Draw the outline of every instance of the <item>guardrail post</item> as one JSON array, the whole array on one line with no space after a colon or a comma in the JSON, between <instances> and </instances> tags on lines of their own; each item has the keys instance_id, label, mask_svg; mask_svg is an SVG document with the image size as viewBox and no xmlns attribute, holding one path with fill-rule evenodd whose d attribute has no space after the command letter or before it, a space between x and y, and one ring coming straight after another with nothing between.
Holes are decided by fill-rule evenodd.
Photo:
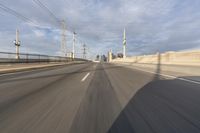
<instances>
[{"instance_id":1,"label":"guardrail post","mask_svg":"<svg viewBox=\"0 0 200 133\"><path fill-rule=\"evenodd\" d=\"M50 57L48 55L48 64L50 61Z\"/></svg>"},{"instance_id":2,"label":"guardrail post","mask_svg":"<svg viewBox=\"0 0 200 133\"><path fill-rule=\"evenodd\" d=\"M39 64L40 62L40 55L38 55L39 57Z\"/></svg>"},{"instance_id":3,"label":"guardrail post","mask_svg":"<svg viewBox=\"0 0 200 133\"><path fill-rule=\"evenodd\" d=\"M26 54L26 62L29 63L29 54Z\"/></svg>"}]
</instances>

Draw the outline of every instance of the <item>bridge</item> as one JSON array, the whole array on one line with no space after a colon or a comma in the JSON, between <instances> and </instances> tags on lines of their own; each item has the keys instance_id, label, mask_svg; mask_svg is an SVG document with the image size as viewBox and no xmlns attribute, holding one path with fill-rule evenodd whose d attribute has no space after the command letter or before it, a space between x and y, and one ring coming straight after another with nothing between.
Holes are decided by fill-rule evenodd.
<instances>
[{"instance_id":1,"label":"bridge","mask_svg":"<svg viewBox=\"0 0 200 133\"><path fill-rule=\"evenodd\" d=\"M198 30L200 26L200 0L183 0L68 0L0 0L0 133L200 133L200 30Z\"/></svg>"},{"instance_id":2,"label":"bridge","mask_svg":"<svg viewBox=\"0 0 200 133\"><path fill-rule=\"evenodd\" d=\"M162 70L161 65L157 64L155 69L144 65L139 67L136 63L131 63L113 62L109 63L103 62L98 63L85 61L83 62L74 61L72 62L47 63L48 65L43 63L13 64L10 66L18 68L29 65L29 69L24 68L18 71L8 70L0 75L0 132L5 133L25 132L32 133L42 133L46 132L53 133L64 133L68 132L75 133L118 133L149 132L147 133L161 132L166 133L179 131L182 133L199 133L200 89L200 77L199 73L194 74L190 74L183 72L175 72L179 68L186 69L188 66L172 65L170 67L177 68L173 71ZM193 71L199 70L199 66L189 66ZM6 67L3 64L1 69ZM6 68L9 69L8 63ZM39 65L41 67L34 68Z\"/></svg>"}]
</instances>

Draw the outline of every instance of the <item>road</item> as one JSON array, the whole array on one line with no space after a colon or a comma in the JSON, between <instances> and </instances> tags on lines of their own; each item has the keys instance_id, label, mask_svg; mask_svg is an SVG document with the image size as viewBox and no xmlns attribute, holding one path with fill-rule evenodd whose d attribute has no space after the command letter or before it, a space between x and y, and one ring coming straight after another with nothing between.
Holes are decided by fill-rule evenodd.
<instances>
[{"instance_id":1,"label":"road","mask_svg":"<svg viewBox=\"0 0 200 133\"><path fill-rule=\"evenodd\" d=\"M194 133L200 133L200 86L199 82L192 82L175 78L171 78L159 75L159 68L156 72L157 74L149 73L144 71L106 63L87 63L44 69L0 75L0 132L3 133L108 133Z\"/></svg>"}]
</instances>

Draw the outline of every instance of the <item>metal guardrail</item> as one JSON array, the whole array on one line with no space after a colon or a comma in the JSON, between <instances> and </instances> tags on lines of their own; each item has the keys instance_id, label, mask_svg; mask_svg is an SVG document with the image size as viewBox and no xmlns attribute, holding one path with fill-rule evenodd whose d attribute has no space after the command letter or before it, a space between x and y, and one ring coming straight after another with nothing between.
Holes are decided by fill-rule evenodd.
<instances>
[{"instance_id":1,"label":"metal guardrail","mask_svg":"<svg viewBox=\"0 0 200 133\"><path fill-rule=\"evenodd\" d=\"M47 62L62 62L79 61L86 61L88 60L77 58L73 59L68 57L54 56L42 55L38 54L34 54L20 53L19 56L21 58L17 59L16 58L16 53L4 52L0 52L0 63L30 63Z\"/></svg>"}]
</instances>

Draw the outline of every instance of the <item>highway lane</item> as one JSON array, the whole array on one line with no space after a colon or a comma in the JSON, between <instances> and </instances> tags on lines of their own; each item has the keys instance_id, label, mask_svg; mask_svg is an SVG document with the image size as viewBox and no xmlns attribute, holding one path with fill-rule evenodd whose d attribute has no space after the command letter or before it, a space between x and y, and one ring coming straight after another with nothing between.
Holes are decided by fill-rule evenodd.
<instances>
[{"instance_id":1,"label":"highway lane","mask_svg":"<svg viewBox=\"0 0 200 133\"><path fill-rule=\"evenodd\" d=\"M48 132L66 132L68 129L75 113L84 94L87 88L89 81L92 78L90 77L82 84L81 80L88 71L95 69L95 64L83 64L79 65L72 65L68 67L59 67L59 69L53 69L42 71L34 71L34 72L17 75L12 76L12 78L6 78L1 80L0 95L1 99L0 110L0 131L7 133L19 133L28 132L33 133L37 132L41 133Z\"/></svg>"},{"instance_id":2,"label":"highway lane","mask_svg":"<svg viewBox=\"0 0 200 133\"><path fill-rule=\"evenodd\" d=\"M159 69L156 70L157 75L143 71L105 63L87 63L85 64L73 65L61 67L54 69L36 70L31 72L19 73L0 77L0 133L7 133L81 133L123 133L121 132L130 133L200 133L200 85L193 83L171 78L171 79L159 75Z\"/></svg>"}]
</instances>

